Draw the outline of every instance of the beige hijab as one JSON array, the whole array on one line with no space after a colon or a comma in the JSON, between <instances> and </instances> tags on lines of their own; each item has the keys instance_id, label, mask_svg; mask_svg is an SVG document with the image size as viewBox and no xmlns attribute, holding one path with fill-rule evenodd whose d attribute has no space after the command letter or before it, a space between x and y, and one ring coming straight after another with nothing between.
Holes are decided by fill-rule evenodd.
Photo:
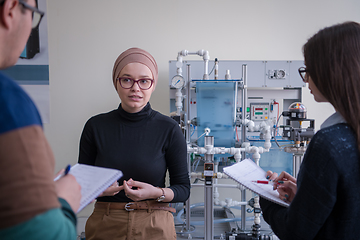
<instances>
[{"instance_id":1,"label":"beige hijab","mask_svg":"<svg viewBox=\"0 0 360 240\"><path fill-rule=\"evenodd\" d=\"M155 60L152 56L151 54L144 50L139 48L130 48L125 51L119 55L114 64L113 71L113 83L116 89L116 79L119 75L121 71L127 64L137 62L137 63L141 63L145 65L149 68L153 75L154 81L154 87L156 86L158 78L158 69L157 64Z\"/></svg>"}]
</instances>

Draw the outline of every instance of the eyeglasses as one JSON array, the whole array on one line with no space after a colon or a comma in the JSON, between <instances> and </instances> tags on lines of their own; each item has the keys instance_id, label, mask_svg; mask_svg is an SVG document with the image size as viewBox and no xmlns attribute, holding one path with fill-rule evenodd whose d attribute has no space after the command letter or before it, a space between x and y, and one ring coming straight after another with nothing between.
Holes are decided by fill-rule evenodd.
<instances>
[{"instance_id":1,"label":"eyeglasses","mask_svg":"<svg viewBox=\"0 0 360 240\"><path fill-rule=\"evenodd\" d=\"M127 89L128 89L132 88L135 83L137 83L140 89L144 90L148 90L153 84L153 80L151 79L141 79L135 80L131 78L127 77L120 77L116 79L120 81L119 82L122 88Z\"/></svg>"},{"instance_id":2,"label":"eyeglasses","mask_svg":"<svg viewBox=\"0 0 360 240\"><path fill-rule=\"evenodd\" d=\"M36 8L32 6L31 6L23 1L24 0L19 0L19 3L23 5L23 7L32 11L32 28L36 28L40 24L41 20L43 17L45 13Z\"/></svg>"},{"instance_id":3,"label":"eyeglasses","mask_svg":"<svg viewBox=\"0 0 360 240\"><path fill-rule=\"evenodd\" d=\"M299 73L304 83L307 83L308 82L307 77L306 75L307 71L305 67L300 67L298 70Z\"/></svg>"}]
</instances>

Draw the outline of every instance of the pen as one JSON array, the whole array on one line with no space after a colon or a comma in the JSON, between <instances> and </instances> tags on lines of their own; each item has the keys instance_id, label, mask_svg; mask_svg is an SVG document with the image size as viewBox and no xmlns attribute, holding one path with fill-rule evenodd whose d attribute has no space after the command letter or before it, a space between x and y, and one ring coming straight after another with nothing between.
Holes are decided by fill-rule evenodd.
<instances>
[{"instance_id":1,"label":"pen","mask_svg":"<svg viewBox=\"0 0 360 240\"><path fill-rule=\"evenodd\" d=\"M273 181L263 180L256 180L252 181L252 182L260 184L274 184L274 182Z\"/></svg>"},{"instance_id":2,"label":"pen","mask_svg":"<svg viewBox=\"0 0 360 240\"><path fill-rule=\"evenodd\" d=\"M275 182L272 180L256 180L252 181L252 182L260 184L269 184L273 185ZM278 181L277 184L281 184L284 182L282 181Z\"/></svg>"},{"instance_id":3,"label":"pen","mask_svg":"<svg viewBox=\"0 0 360 240\"><path fill-rule=\"evenodd\" d=\"M69 172L71 168L71 166L69 163L65 169L64 176L66 176Z\"/></svg>"},{"instance_id":4,"label":"pen","mask_svg":"<svg viewBox=\"0 0 360 240\"><path fill-rule=\"evenodd\" d=\"M69 163L65 169L64 173L57 176L54 180L55 181L59 180L60 178L66 176L69 172L71 168L71 166Z\"/></svg>"}]
</instances>

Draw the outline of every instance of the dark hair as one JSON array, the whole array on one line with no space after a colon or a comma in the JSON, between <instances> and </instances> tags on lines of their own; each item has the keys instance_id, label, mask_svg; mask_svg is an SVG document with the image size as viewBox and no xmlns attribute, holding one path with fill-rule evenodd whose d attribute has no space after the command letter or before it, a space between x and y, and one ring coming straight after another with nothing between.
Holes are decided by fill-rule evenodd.
<instances>
[{"instance_id":1,"label":"dark hair","mask_svg":"<svg viewBox=\"0 0 360 240\"><path fill-rule=\"evenodd\" d=\"M303 51L307 72L320 92L334 107L336 111L340 113L355 132L357 136L358 149L360 150L360 120L359 116L360 112L360 24L356 22L344 22L321 30L308 40L303 47Z\"/></svg>"}]
</instances>

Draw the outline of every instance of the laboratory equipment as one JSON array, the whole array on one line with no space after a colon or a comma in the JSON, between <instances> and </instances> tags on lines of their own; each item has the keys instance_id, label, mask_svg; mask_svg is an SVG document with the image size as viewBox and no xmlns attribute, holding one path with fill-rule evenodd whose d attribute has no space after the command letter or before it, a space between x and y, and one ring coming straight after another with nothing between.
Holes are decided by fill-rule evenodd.
<instances>
[{"instance_id":1,"label":"laboratory equipment","mask_svg":"<svg viewBox=\"0 0 360 240\"><path fill-rule=\"evenodd\" d=\"M298 117L304 116L300 108L304 105L291 105L295 102L301 104L301 91L305 84L298 74L298 68L304 65L303 61L231 61L215 59L211 61L209 52L205 50L193 51L183 50L178 53L177 60L169 63L170 111L173 118L178 120L179 125L183 129L188 146L188 160L192 186L190 198L186 203L184 211L177 215L177 221L182 223L181 235L189 238L193 237L194 224L191 219L191 208L196 204L191 204L195 194L203 189L204 229L203 238L209 240L215 239L214 224L226 222L241 222L241 226L233 227L227 231L220 234L223 239L234 239L235 233L242 232L236 239L275 239L276 236L260 234L261 225L260 221L261 213L258 196L250 193L250 197L246 197L249 191L234 183L221 171L223 167L232 164L248 157L265 170L275 166L276 171L293 171L293 152L284 152L284 146L297 146L297 140L300 136L299 150L305 138L302 128L298 124L307 118L291 118L283 126L291 126L289 129L285 127L278 127L280 116L289 117L284 109L288 109L289 114L298 112ZM241 218L229 217L222 219L215 219L214 212L220 208L228 210L235 207L240 211ZM251 228L246 229L246 221L249 210L253 216ZM184 61L185 57L191 55L198 55L204 59ZM311 134L307 134L306 141L311 138ZM232 191L226 192L227 188ZM184 65L186 68L184 76Z\"/></svg>"},{"instance_id":2,"label":"laboratory equipment","mask_svg":"<svg viewBox=\"0 0 360 240\"><path fill-rule=\"evenodd\" d=\"M302 103L298 102L294 102L289 106L288 111L284 111L281 116L287 117L285 125L279 126L284 129L282 134L283 138L291 141L294 143L287 145L284 149L284 151L293 154L293 171L292 175L296 178L298 174L303 156L306 150L306 147L315 133L314 126L314 119L307 119L307 109ZM303 122L309 122L309 126L303 128ZM280 147L278 143L276 142L278 145Z\"/></svg>"}]
</instances>

